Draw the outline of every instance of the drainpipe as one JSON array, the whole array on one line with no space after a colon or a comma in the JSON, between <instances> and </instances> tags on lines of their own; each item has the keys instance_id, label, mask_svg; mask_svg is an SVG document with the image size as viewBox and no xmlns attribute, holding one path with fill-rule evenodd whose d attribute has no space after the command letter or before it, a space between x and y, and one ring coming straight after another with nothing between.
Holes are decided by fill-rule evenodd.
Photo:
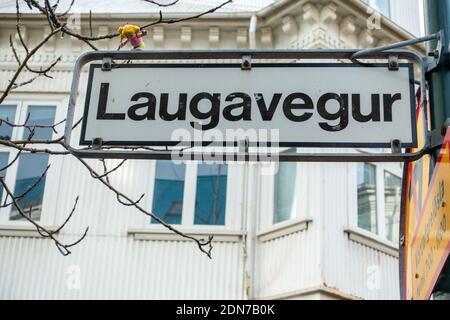
<instances>
[{"instance_id":1,"label":"drainpipe","mask_svg":"<svg viewBox=\"0 0 450 320\"><path fill-rule=\"evenodd\" d=\"M250 20L249 29L249 48L251 49L255 49L256 47L256 35L257 19L256 15L252 15Z\"/></svg>"}]
</instances>

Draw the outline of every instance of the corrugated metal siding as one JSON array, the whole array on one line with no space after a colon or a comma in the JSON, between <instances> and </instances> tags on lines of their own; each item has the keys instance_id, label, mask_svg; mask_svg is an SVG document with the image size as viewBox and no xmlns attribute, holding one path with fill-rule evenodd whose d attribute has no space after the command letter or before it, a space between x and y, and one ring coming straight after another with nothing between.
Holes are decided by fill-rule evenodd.
<instances>
[{"instance_id":1,"label":"corrugated metal siding","mask_svg":"<svg viewBox=\"0 0 450 320\"><path fill-rule=\"evenodd\" d=\"M312 287L318 285L318 270L319 262L318 257L310 229L259 244L258 252L259 258L257 263L258 267L257 271L258 281L257 291L258 297L263 298L275 295L280 295L306 288Z\"/></svg>"},{"instance_id":2,"label":"corrugated metal siding","mask_svg":"<svg viewBox=\"0 0 450 320\"><path fill-rule=\"evenodd\" d=\"M147 241L136 241L129 237L114 237L88 236L74 251L72 255L63 258L49 240L11 237L0 239L0 299L150 299L238 299L242 298L240 246L234 243L215 243L214 248L214 259L210 260L197 250L194 244L189 242ZM70 289L67 284L70 279L70 266L78 266L80 271L80 290ZM75 237L62 237L62 241L74 241Z\"/></svg>"},{"instance_id":3,"label":"corrugated metal siding","mask_svg":"<svg viewBox=\"0 0 450 320\"><path fill-rule=\"evenodd\" d=\"M407 31L414 35L419 36L421 32L420 24L418 23L419 15L421 14L419 8L419 0L395 0L391 1L392 15L392 20L402 27Z\"/></svg>"},{"instance_id":4,"label":"corrugated metal siding","mask_svg":"<svg viewBox=\"0 0 450 320\"><path fill-rule=\"evenodd\" d=\"M320 231L322 208L323 165L314 163L300 163L299 168L299 189L297 202L301 212L298 218L309 217L313 219L306 230L294 233L263 243L257 242L256 285L257 297L261 298L287 294L296 291L320 285L321 263L319 254L322 241L320 237ZM305 151L299 148L299 152Z\"/></svg>"},{"instance_id":5,"label":"corrugated metal siding","mask_svg":"<svg viewBox=\"0 0 450 320\"><path fill-rule=\"evenodd\" d=\"M130 207L125 207L118 202L113 192L111 191L99 181L92 178L90 174L78 160L72 157L65 157L60 181L56 214L56 222L61 223L73 207L75 196L80 195L77 210L67 227L66 231L70 234L80 234L88 225L92 234L106 236L126 235L126 228L141 227L145 219L142 214ZM150 161L136 161L128 160L118 171L111 174L110 181L116 188L136 200L144 193L146 194L140 204L145 208L150 208L149 182L153 180L150 171L152 165ZM102 172L100 160L88 160L98 171ZM114 168L120 161L113 160L107 160L108 169Z\"/></svg>"},{"instance_id":6,"label":"corrugated metal siding","mask_svg":"<svg viewBox=\"0 0 450 320\"><path fill-rule=\"evenodd\" d=\"M398 258L386 254L380 251L354 241L350 240L343 229L349 226L350 202L348 181L348 170L354 164L329 164L323 167L325 179L323 192L325 196L323 215L322 234L323 239L322 258L324 262L323 285L337 289L343 293L365 299L399 299ZM369 267L378 266L380 278L379 288L372 288L368 284L373 273Z\"/></svg>"}]
</instances>

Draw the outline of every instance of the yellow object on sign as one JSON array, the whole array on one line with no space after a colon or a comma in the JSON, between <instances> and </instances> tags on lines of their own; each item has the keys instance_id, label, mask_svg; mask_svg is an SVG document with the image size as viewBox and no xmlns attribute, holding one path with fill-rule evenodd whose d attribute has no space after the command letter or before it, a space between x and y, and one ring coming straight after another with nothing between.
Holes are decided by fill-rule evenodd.
<instances>
[{"instance_id":1,"label":"yellow object on sign","mask_svg":"<svg viewBox=\"0 0 450 320\"><path fill-rule=\"evenodd\" d=\"M437 164L432 177L421 213L417 223L416 231L410 240L411 247L409 261L412 274L412 298L416 300L421 299L429 299L431 295L436 282L450 251L450 130L447 131Z\"/></svg>"}]
</instances>

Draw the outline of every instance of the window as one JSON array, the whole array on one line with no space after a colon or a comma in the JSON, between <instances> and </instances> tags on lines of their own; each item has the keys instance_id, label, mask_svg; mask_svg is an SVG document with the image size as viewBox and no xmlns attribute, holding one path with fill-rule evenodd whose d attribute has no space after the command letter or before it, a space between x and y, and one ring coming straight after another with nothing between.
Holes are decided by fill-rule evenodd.
<instances>
[{"instance_id":1,"label":"window","mask_svg":"<svg viewBox=\"0 0 450 320\"><path fill-rule=\"evenodd\" d=\"M384 174L384 195L385 217L385 230L387 239L394 242L398 242L398 236L399 224L400 212L401 190L401 179L398 177L390 173L385 171Z\"/></svg>"},{"instance_id":2,"label":"window","mask_svg":"<svg viewBox=\"0 0 450 320\"><path fill-rule=\"evenodd\" d=\"M5 120L13 124L15 120L16 110L16 105L2 105L0 108L0 119ZM12 136L13 128L5 123L0 123L0 139L5 140L11 140ZM9 156L9 152L0 152L0 169L5 167L8 163ZM6 169L0 172L0 177L5 177L6 173ZM0 186L0 202L3 195L3 188L4 187Z\"/></svg>"},{"instance_id":3,"label":"window","mask_svg":"<svg viewBox=\"0 0 450 320\"><path fill-rule=\"evenodd\" d=\"M40 220L45 186L45 176L40 179L48 164L48 154L22 154L19 158L19 162L14 194L17 196L24 194L24 197L19 200L18 203L23 211L30 218L34 220ZM10 219L13 220L25 219L20 214L16 207L12 205ZM29 190L32 186L33 188Z\"/></svg>"},{"instance_id":4,"label":"window","mask_svg":"<svg viewBox=\"0 0 450 320\"><path fill-rule=\"evenodd\" d=\"M48 164L49 157L48 154L22 154L19 158L14 193L16 196L26 194L18 202L25 213L34 220L40 220L45 186L45 176L40 179ZM27 110L26 121L27 125L33 125L46 126L54 123L55 115L55 106L38 106L30 105ZM54 131L50 128L36 128L32 140L50 140ZM11 220L17 220L24 219L19 213L16 207L12 206L10 217ZM23 134L23 139L29 138L30 132L25 128ZM32 185L36 185L27 193L26 193Z\"/></svg>"},{"instance_id":5,"label":"window","mask_svg":"<svg viewBox=\"0 0 450 320\"><path fill-rule=\"evenodd\" d=\"M9 154L5 152L1 152L0 155L0 169L4 168L7 166L8 162ZM0 202L3 196L3 186L0 185ZM4 178L6 173L6 169L1 171L0 172L0 177Z\"/></svg>"},{"instance_id":6,"label":"window","mask_svg":"<svg viewBox=\"0 0 450 320\"><path fill-rule=\"evenodd\" d=\"M182 164L175 165L172 161L168 160L169 161L157 161L156 167L154 193L153 198L153 204L152 213L153 213L165 222L171 224L181 224L183 203L186 166ZM158 222L153 220L153 223Z\"/></svg>"},{"instance_id":7,"label":"window","mask_svg":"<svg viewBox=\"0 0 450 320\"><path fill-rule=\"evenodd\" d=\"M275 176L274 189L274 210L273 223L279 223L291 219L295 217L296 205L296 181L297 175L296 173L297 167L296 163L289 163L279 163L278 170Z\"/></svg>"},{"instance_id":8,"label":"window","mask_svg":"<svg viewBox=\"0 0 450 320\"><path fill-rule=\"evenodd\" d=\"M157 161L155 168L155 180L154 184L152 212L165 222L171 224L198 225L225 225L226 217L227 183L228 177L228 166L225 164L208 164L202 163L176 164L171 161ZM152 219L152 224L158 222Z\"/></svg>"},{"instance_id":9,"label":"window","mask_svg":"<svg viewBox=\"0 0 450 320\"><path fill-rule=\"evenodd\" d=\"M401 178L401 165L397 164L371 164L366 163L362 164L357 164L357 227L378 235L382 238L392 242L397 243L399 239L399 223L402 179Z\"/></svg>"},{"instance_id":10,"label":"window","mask_svg":"<svg viewBox=\"0 0 450 320\"><path fill-rule=\"evenodd\" d=\"M16 106L12 105L2 105L0 108L0 119L5 120L11 123L14 123L15 119L16 110ZM12 135L13 127L10 126L4 123L3 122L0 126L0 139L5 140L11 140Z\"/></svg>"},{"instance_id":11,"label":"window","mask_svg":"<svg viewBox=\"0 0 450 320\"><path fill-rule=\"evenodd\" d=\"M370 164L364 164L358 164L357 174L358 206L358 227L364 229L373 233L377 233L377 216L376 181L376 167Z\"/></svg>"},{"instance_id":12,"label":"window","mask_svg":"<svg viewBox=\"0 0 450 320\"><path fill-rule=\"evenodd\" d=\"M196 191L195 210L195 217L194 224L219 225L224 225L225 221L225 204L227 180L227 164L198 164L197 171Z\"/></svg>"},{"instance_id":13,"label":"window","mask_svg":"<svg viewBox=\"0 0 450 320\"><path fill-rule=\"evenodd\" d=\"M28 109L27 117L28 117L26 124L33 126L35 125L44 126L52 125L54 123L55 115L55 107L51 106L36 106L30 105ZM53 132L52 128L36 128L32 140L51 140ZM29 138L29 130L24 130L23 139Z\"/></svg>"},{"instance_id":14,"label":"window","mask_svg":"<svg viewBox=\"0 0 450 320\"><path fill-rule=\"evenodd\" d=\"M390 0L364 0L362 1L375 9L387 17L390 17L391 14L390 9Z\"/></svg>"},{"instance_id":15,"label":"window","mask_svg":"<svg viewBox=\"0 0 450 320\"><path fill-rule=\"evenodd\" d=\"M34 154L23 152L14 163L5 170L0 173L7 181L16 196L24 195L17 201L25 213L34 220L41 221L42 210L44 201L44 191L46 187L47 176L42 176L49 163L49 154ZM30 125L50 125L54 123L56 114L56 105L28 105L23 102L15 105L4 105L0 106L0 118L8 121L12 123L26 123ZM4 123L0 127L0 135L2 139L28 139L30 135L29 130L21 127L12 127ZM24 219L13 205L2 209L0 218L5 222L10 221L23 221ZM6 147L0 146L0 166L3 167L17 157L17 151ZM53 130L50 128L36 128L32 139L37 140L48 140L53 138ZM0 199L5 200L4 190L0 187ZM33 146L39 149L39 144ZM54 166L56 171L58 166ZM29 188L35 186L30 190Z\"/></svg>"}]
</instances>

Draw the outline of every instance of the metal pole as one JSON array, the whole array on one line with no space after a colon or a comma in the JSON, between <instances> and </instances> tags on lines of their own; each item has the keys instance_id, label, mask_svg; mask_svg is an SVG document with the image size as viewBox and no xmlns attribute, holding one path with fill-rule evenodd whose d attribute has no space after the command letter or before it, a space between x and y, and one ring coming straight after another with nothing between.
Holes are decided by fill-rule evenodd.
<instances>
[{"instance_id":1,"label":"metal pole","mask_svg":"<svg viewBox=\"0 0 450 320\"><path fill-rule=\"evenodd\" d=\"M433 34L443 29L445 41L442 63L434 70L428 76L430 95L431 111L430 109L432 129L436 129L441 128L444 123L450 116L450 61L448 40L450 39L450 0L424 0L426 34ZM429 42L428 46L429 52L433 52L437 45L437 40Z\"/></svg>"},{"instance_id":2,"label":"metal pole","mask_svg":"<svg viewBox=\"0 0 450 320\"><path fill-rule=\"evenodd\" d=\"M445 42L442 63L427 76L428 84L429 82L430 102L431 108L430 112L432 129L442 128L447 119L450 118L450 58L448 41L450 38L450 0L424 0L426 32L429 34L443 30ZM445 265L437 283L433 295L434 299L450 300L450 259L448 259ZM431 41L428 46L429 52L433 52L437 45L436 41Z\"/></svg>"}]
</instances>

